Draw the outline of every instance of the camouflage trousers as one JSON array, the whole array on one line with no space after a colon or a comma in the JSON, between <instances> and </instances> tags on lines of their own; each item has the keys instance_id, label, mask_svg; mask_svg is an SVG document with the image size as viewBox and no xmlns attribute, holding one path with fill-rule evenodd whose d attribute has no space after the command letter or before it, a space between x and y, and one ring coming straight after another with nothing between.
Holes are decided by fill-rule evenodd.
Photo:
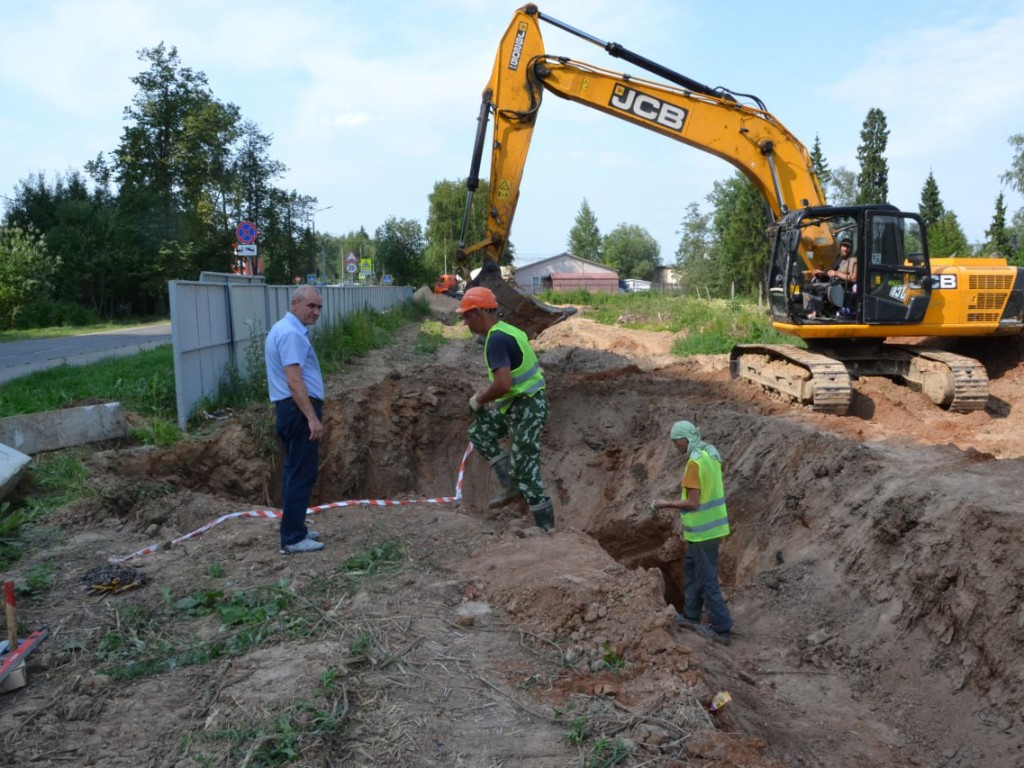
<instances>
[{"instance_id":1,"label":"camouflage trousers","mask_svg":"<svg viewBox=\"0 0 1024 768\"><path fill-rule=\"evenodd\" d=\"M549 406L545 391L541 391L531 396L516 397L506 411L480 409L477 413L468 431L470 441L483 458L489 461L503 453L499 440L507 436L509 444L509 474L519 488L530 505L539 504L545 497L540 467L541 433L547 421Z\"/></svg>"}]
</instances>

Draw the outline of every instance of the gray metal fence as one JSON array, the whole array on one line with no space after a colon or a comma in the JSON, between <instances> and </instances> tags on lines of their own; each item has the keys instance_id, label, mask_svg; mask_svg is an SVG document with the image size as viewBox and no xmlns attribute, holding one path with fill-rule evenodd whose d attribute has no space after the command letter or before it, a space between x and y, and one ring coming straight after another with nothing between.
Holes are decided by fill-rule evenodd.
<instances>
[{"instance_id":1,"label":"gray metal fence","mask_svg":"<svg viewBox=\"0 0 1024 768\"><path fill-rule=\"evenodd\" d=\"M230 366L243 375L247 375L247 350L254 341L263 341L271 325L288 312L293 286L270 286L256 280L220 280L204 273L202 281L169 281L169 297L178 425L183 430L198 402L215 396ZM318 286L324 302L319 325L333 325L348 315L364 309L386 312L411 299L414 289L404 286Z\"/></svg>"}]
</instances>

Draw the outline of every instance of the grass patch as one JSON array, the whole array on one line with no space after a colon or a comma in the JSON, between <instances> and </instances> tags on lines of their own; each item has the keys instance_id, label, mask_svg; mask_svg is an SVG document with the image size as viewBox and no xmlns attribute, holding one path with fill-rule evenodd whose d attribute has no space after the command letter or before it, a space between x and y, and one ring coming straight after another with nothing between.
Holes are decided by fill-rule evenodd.
<instances>
[{"instance_id":1,"label":"grass patch","mask_svg":"<svg viewBox=\"0 0 1024 768\"><path fill-rule=\"evenodd\" d=\"M88 484L89 473L76 450L70 450L43 454L35 459L28 465L27 474L31 481L29 493L22 497L0 503L0 570L8 568L22 559L35 544L46 538L48 534L30 525L53 510L94 493Z\"/></svg>"},{"instance_id":2,"label":"grass patch","mask_svg":"<svg viewBox=\"0 0 1024 768\"><path fill-rule=\"evenodd\" d=\"M244 722L232 729L203 731L199 738L208 743L228 742L230 764L268 768L295 762L311 749L340 735L344 730L349 710L346 690L341 682L341 676L335 669L328 669L321 677L313 700L299 699L285 710L256 723ZM205 758L199 755L189 755L199 765L223 763L204 762ZM183 751L196 742L191 738Z\"/></svg>"},{"instance_id":3,"label":"grass patch","mask_svg":"<svg viewBox=\"0 0 1024 768\"><path fill-rule=\"evenodd\" d=\"M121 330L131 327L144 327L148 325L168 322L168 318L158 318L145 322L134 321L94 323L83 325L63 325L40 328L20 329L12 329L0 331L0 343L47 338L56 338L115 330Z\"/></svg>"},{"instance_id":4,"label":"grass patch","mask_svg":"<svg viewBox=\"0 0 1024 768\"><path fill-rule=\"evenodd\" d=\"M766 309L747 299L712 299L647 292L620 294L591 294L585 290L547 295L542 298L550 303L587 305L587 317L599 323L636 329L678 333L685 330L685 334L674 342L671 353L683 357L695 354L727 354L734 345L741 343L784 344L805 346L801 340L779 333L773 329Z\"/></svg>"},{"instance_id":5,"label":"grass patch","mask_svg":"<svg viewBox=\"0 0 1024 768\"><path fill-rule=\"evenodd\" d=\"M0 417L48 411L86 403L120 401L126 409L144 417L162 419L172 422L176 419L176 402L171 345L162 346L125 357L109 359L82 366L65 365L20 377L0 386Z\"/></svg>"},{"instance_id":6,"label":"grass patch","mask_svg":"<svg viewBox=\"0 0 1024 768\"><path fill-rule=\"evenodd\" d=\"M366 578L383 574L389 575L395 573L403 566L405 559L402 547L397 542L384 542L373 546L347 558L335 569L340 573L343 585L350 594L354 594Z\"/></svg>"},{"instance_id":7,"label":"grass patch","mask_svg":"<svg viewBox=\"0 0 1024 768\"><path fill-rule=\"evenodd\" d=\"M95 653L97 661L114 679L131 680L159 674L175 668L207 664L216 659L242 656L272 639L277 642L309 636L318 619L318 611L307 602L299 599L287 589L287 581L275 585L261 586L227 595L222 590L204 589L175 600L165 590L163 606L153 609L129 605L115 612L115 624L100 637ZM215 636L201 640L187 627L189 618L196 620L215 618L219 623Z\"/></svg>"},{"instance_id":8,"label":"grass patch","mask_svg":"<svg viewBox=\"0 0 1024 768\"><path fill-rule=\"evenodd\" d=\"M437 321L425 321L421 325L415 341L415 351L421 354L434 354L442 345L446 343L446 338L443 332L441 323Z\"/></svg>"},{"instance_id":9,"label":"grass patch","mask_svg":"<svg viewBox=\"0 0 1024 768\"><path fill-rule=\"evenodd\" d=\"M325 636L338 630L324 621L318 605L335 601L339 593L354 594L366 578L393 575L407 563L400 543L390 541L374 545L348 558L338 566L333 574L321 575L299 596L293 594L286 580L229 593L218 586L208 586L181 597L175 597L164 587L162 602L152 607L125 605L115 610L113 625L104 632L92 652L97 667L114 678L130 680L161 674L175 668L208 664L217 659L243 656L266 643ZM368 660L374 648L373 635L361 633L352 637L348 646L354 662ZM224 569L213 562L208 569L210 580L224 578ZM211 633L211 621L216 629Z\"/></svg>"},{"instance_id":10,"label":"grass patch","mask_svg":"<svg viewBox=\"0 0 1024 768\"><path fill-rule=\"evenodd\" d=\"M362 356L370 351L390 345L396 332L408 323L421 321L430 315L429 305L425 301L414 300L404 303L386 313L378 313L371 310L363 310L347 316L338 324L317 328L314 333L314 343L322 371L326 375L340 371L345 363L352 358Z\"/></svg>"}]
</instances>

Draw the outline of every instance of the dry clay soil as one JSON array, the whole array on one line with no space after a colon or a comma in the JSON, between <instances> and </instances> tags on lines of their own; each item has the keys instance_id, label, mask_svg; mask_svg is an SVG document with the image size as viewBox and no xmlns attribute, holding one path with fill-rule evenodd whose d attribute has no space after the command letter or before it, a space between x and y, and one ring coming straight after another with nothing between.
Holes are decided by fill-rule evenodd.
<instances>
[{"instance_id":1,"label":"dry clay soil","mask_svg":"<svg viewBox=\"0 0 1024 768\"><path fill-rule=\"evenodd\" d=\"M39 563L57 566L51 590L18 606L23 629L48 627L49 637L29 659L26 687L0 696L0 766L222 766L275 764L266 751L289 728L295 730L293 764L305 766L678 766L767 768L777 766L1024 766L1024 635L1021 502L1024 357L1019 340L979 342L955 350L980 358L991 373L991 397L985 411L954 415L891 381L858 379L850 416L820 415L730 378L726 356L681 359L667 355L674 336L598 325L581 312L535 341L549 384L551 414L543 441L543 473L557 511L557 529L547 535L531 525L526 509L486 510L495 484L478 455L467 457L461 497L453 501L466 448L467 399L485 378L480 345L465 337L447 297L432 302L451 339L435 353L416 353L408 332L394 346L355 361L329 381L322 463L313 504L372 499L401 504L332 506L310 519L327 545L320 554L279 556L275 519L234 517L172 547L168 543L229 513L275 505L280 468L266 406L233 415L172 448L104 447L87 458L94 495L55 514L60 536L5 578L22 578ZM677 494L682 462L666 436L672 421L693 419L722 453L732 531L722 548L721 580L737 626L729 648L673 627L682 589L682 546L671 515L651 512L652 499ZM198 620L167 605L204 589L235 594L271 584L318 617L297 634L277 631L245 653L122 680L102 640L120 634L128 645L152 640L127 618L141 611L172 617L161 633L206 644L230 634L214 613ZM80 581L87 570L155 543L162 547L127 562L146 576L146 586L118 594L89 595ZM397 563L333 589L350 557L388 545L402 552ZM317 733L308 705L319 701L341 725ZM728 691L732 701L713 716L707 706L716 692Z\"/></svg>"}]
</instances>

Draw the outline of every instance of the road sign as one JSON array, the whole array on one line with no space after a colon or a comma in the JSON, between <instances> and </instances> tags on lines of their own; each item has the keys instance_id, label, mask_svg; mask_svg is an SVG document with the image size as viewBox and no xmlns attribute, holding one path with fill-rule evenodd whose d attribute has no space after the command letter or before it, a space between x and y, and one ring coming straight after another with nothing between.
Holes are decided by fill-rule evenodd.
<instances>
[{"instance_id":1,"label":"road sign","mask_svg":"<svg viewBox=\"0 0 1024 768\"><path fill-rule=\"evenodd\" d=\"M383 284L386 285L391 285L392 281L392 277L389 275L384 275L383 278Z\"/></svg>"},{"instance_id":2,"label":"road sign","mask_svg":"<svg viewBox=\"0 0 1024 768\"><path fill-rule=\"evenodd\" d=\"M242 243L236 245L235 252L237 256L257 256L257 245L253 244L240 244Z\"/></svg>"},{"instance_id":3,"label":"road sign","mask_svg":"<svg viewBox=\"0 0 1024 768\"><path fill-rule=\"evenodd\" d=\"M346 258L346 263L353 264L357 263L358 260L354 252L350 252Z\"/></svg>"},{"instance_id":4,"label":"road sign","mask_svg":"<svg viewBox=\"0 0 1024 768\"><path fill-rule=\"evenodd\" d=\"M361 258L360 261L360 271L365 272L372 272L372 259L368 258Z\"/></svg>"},{"instance_id":5,"label":"road sign","mask_svg":"<svg viewBox=\"0 0 1024 768\"><path fill-rule=\"evenodd\" d=\"M311 273L307 275L307 282L310 284L315 284L317 279L317 275L315 273Z\"/></svg>"},{"instance_id":6,"label":"road sign","mask_svg":"<svg viewBox=\"0 0 1024 768\"><path fill-rule=\"evenodd\" d=\"M246 221L241 221L236 227L236 236L239 242L243 244L251 244L255 243L258 233L256 226L252 222Z\"/></svg>"},{"instance_id":7,"label":"road sign","mask_svg":"<svg viewBox=\"0 0 1024 768\"><path fill-rule=\"evenodd\" d=\"M357 270L357 266L355 262L349 262L346 266L346 271L350 274L355 274Z\"/></svg>"}]
</instances>

